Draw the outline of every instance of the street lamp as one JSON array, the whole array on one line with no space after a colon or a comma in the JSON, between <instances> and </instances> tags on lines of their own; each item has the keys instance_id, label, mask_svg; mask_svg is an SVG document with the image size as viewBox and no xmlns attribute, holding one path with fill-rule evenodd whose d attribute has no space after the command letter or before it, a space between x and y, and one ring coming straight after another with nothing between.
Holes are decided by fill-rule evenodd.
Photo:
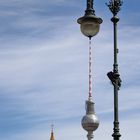
<instances>
[{"instance_id":1,"label":"street lamp","mask_svg":"<svg viewBox=\"0 0 140 140\"><path fill-rule=\"evenodd\" d=\"M121 85L121 81L120 76L118 69L117 54L118 54L117 41L117 23L119 20L118 16L117 18L117 14L120 10L121 5L122 7L122 0L110 0L108 5L107 3L107 5L112 13L113 14L113 18L112 16L111 21L113 22L114 34L114 58L113 71L107 73L108 78L111 80L112 84L114 87L114 130L113 128L114 132L112 135L112 136L114 139L115 140L120 140L118 139L122 136L121 135L119 131L119 125L118 104L118 91Z\"/></svg>"},{"instance_id":2,"label":"street lamp","mask_svg":"<svg viewBox=\"0 0 140 140\"><path fill-rule=\"evenodd\" d=\"M86 102L86 114L82 119L81 123L83 128L88 132L87 136L88 140L91 140L93 137L93 131L94 131L98 128L99 124L99 120L95 113L94 107L94 103L92 97L92 63L91 61L92 57L91 42L91 38L96 35L99 31L100 27L101 22L102 24L102 19L98 17L96 17L95 12L95 10L93 8L93 0L87 0L87 8L84 16L79 18L77 21L80 25L81 31L85 36L89 38L89 96L87 101Z\"/></svg>"},{"instance_id":3,"label":"street lamp","mask_svg":"<svg viewBox=\"0 0 140 140\"><path fill-rule=\"evenodd\" d=\"M90 38L94 36L98 33L100 28L100 24L102 23L102 19L98 17L96 17L95 12L95 10L93 8L93 0L87 0L87 9L85 10L85 14L84 16L79 18L77 21L81 26L80 29L81 27L81 32L86 36Z\"/></svg>"}]
</instances>

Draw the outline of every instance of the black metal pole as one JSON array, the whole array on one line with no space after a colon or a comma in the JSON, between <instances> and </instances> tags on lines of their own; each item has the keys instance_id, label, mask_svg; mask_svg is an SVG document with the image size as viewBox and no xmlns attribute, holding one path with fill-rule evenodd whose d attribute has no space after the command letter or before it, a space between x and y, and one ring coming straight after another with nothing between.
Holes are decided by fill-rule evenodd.
<instances>
[{"instance_id":1,"label":"black metal pole","mask_svg":"<svg viewBox=\"0 0 140 140\"><path fill-rule=\"evenodd\" d=\"M119 75L118 70L117 55L118 51L117 44L117 23L119 20L118 18L114 16L111 20L113 22L114 30L114 62L113 69L113 73L115 80L115 84L113 85L114 87L114 132L112 136L114 137L114 140L119 140L120 135L121 136L119 132L119 120L118 105L118 98L119 82Z\"/></svg>"},{"instance_id":2,"label":"black metal pole","mask_svg":"<svg viewBox=\"0 0 140 140\"><path fill-rule=\"evenodd\" d=\"M118 19L117 14L120 10L120 6L122 5L122 1L120 0L110 0L108 5L107 3L107 5L112 13L113 13L113 17L111 19L112 23L113 21L113 25L114 31L113 29L114 35L114 57L113 72L112 71L107 74L112 83L114 87L114 129L113 127L114 132L113 132L112 136L114 139L115 140L120 140L118 139L122 136L121 135L119 131L119 119L118 98L118 91L121 85L121 81L120 76L118 69L117 54L118 54L117 41L117 22L119 21L119 17Z\"/></svg>"}]
</instances>

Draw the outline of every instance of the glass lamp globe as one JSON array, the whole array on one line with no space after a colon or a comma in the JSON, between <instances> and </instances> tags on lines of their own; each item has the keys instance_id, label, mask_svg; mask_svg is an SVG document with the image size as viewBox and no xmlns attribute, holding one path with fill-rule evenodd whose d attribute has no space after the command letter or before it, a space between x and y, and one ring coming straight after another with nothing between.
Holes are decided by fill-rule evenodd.
<instances>
[{"instance_id":1,"label":"glass lamp globe","mask_svg":"<svg viewBox=\"0 0 140 140\"><path fill-rule=\"evenodd\" d=\"M99 31L100 27L100 24L97 22L92 21L88 20L86 20L82 22L80 27L81 29L81 31L84 35L88 37L92 37L96 35Z\"/></svg>"},{"instance_id":2,"label":"glass lamp globe","mask_svg":"<svg viewBox=\"0 0 140 140\"><path fill-rule=\"evenodd\" d=\"M96 15L90 14L89 15L85 15L85 16L79 18L77 21L80 25L81 31L85 36L90 37L90 38L94 36L98 33L100 28L100 24L102 23L102 19L95 16Z\"/></svg>"}]
</instances>

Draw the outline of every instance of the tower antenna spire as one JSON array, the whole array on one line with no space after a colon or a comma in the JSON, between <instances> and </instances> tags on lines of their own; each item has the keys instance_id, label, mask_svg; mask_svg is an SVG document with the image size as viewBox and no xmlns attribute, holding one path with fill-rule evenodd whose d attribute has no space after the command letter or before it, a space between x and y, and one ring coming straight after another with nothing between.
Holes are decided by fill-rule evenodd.
<instances>
[{"instance_id":1,"label":"tower antenna spire","mask_svg":"<svg viewBox=\"0 0 140 140\"><path fill-rule=\"evenodd\" d=\"M89 38L89 100L91 100L92 96L92 53L91 42L91 38Z\"/></svg>"}]
</instances>

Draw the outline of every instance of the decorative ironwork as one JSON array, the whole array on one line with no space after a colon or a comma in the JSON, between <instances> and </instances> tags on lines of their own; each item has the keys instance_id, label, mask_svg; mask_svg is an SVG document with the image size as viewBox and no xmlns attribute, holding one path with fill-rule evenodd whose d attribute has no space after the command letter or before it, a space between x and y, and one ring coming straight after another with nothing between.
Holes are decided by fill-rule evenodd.
<instances>
[{"instance_id":1,"label":"decorative ironwork","mask_svg":"<svg viewBox=\"0 0 140 140\"><path fill-rule=\"evenodd\" d=\"M87 0L87 9L93 9L93 0Z\"/></svg>"},{"instance_id":2,"label":"decorative ironwork","mask_svg":"<svg viewBox=\"0 0 140 140\"><path fill-rule=\"evenodd\" d=\"M85 13L85 15L95 15L95 11L93 7L93 3L94 5L93 0L87 0L87 7Z\"/></svg>"},{"instance_id":3,"label":"decorative ironwork","mask_svg":"<svg viewBox=\"0 0 140 140\"><path fill-rule=\"evenodd\" d=\"M117 14L121 9L120 7L122 6L123 2L122 0L110 0L108 4L106 2L106 4L109 8L111 12L112 12L115 17Z\"/></svg>"}]
</instances>

